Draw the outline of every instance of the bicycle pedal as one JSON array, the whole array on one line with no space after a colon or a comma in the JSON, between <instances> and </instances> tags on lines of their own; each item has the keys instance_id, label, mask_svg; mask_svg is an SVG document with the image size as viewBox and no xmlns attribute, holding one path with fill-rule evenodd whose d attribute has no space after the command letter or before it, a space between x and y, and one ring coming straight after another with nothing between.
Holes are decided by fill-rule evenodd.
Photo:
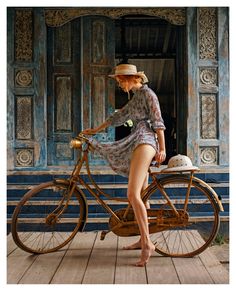
<instances>
[{"instance_id":1,"label":"bicycle pedal","mask_svg":"<svg viewBox=\"0 0 236 291\"><path fill-rule=\"evenodd\" d=\"M101 233L100 240L104 240L106 235L108 235L106 234L110 232L108 231L102 231Z\"/></svg>"}]
</instances>

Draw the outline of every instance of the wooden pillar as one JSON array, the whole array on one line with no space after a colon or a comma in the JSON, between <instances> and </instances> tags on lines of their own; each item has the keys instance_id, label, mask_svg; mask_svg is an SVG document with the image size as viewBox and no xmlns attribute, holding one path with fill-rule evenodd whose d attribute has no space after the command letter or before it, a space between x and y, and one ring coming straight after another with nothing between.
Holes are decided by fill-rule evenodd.
<instances>
[{"instance_id":1,"label":"wooden pillar","mask_svg":"<svg viewBox=\"0 0 236 291\"><path fill-rule=\"evenodd\" d=\"M193 161L193 163L203 167L213 166L215 167L229 165L228 146L228 126L229 122L228 117L229 91L228 76L229 76L228 65L229 60L228 49L228 8L200 7L198 8L187 8L187 32L188 54L188 106L187 153Z\"/></svg>"},{"instance_id":2,"label":"wooden pillar","mask_svg":"<svg viewBox=\"0 0 236 291\"><path fill-rule=\"evenodd\" d=\"M8 170L34 168L44 167L46 162L45 158L46 146L46 128L45 113L46 81L45 58L46 50L45 39L46 37L43 10L39 8L35 9L31 8L8 8L8 28L7 33L8 37L7 41L8 47L8 115L7 123L8 127Z\"/></svg>"}]
</instances>

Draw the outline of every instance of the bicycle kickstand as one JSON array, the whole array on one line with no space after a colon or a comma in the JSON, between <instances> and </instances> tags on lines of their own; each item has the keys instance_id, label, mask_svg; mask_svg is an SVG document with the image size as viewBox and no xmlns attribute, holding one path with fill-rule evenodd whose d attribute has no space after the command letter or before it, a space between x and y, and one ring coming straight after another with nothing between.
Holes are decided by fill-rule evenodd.
<instances>
[{"instance_id":1,"label":"bicycle kickstand","mask_svg":"<svg viewBox=\"0 0 236 291\"><path fill-rule=\"evenodd\" d=\"M110 232L110 230L106 231L104 229L101 233L100 240L104 240L106 235Z\"/></svg>"}]
</instances>

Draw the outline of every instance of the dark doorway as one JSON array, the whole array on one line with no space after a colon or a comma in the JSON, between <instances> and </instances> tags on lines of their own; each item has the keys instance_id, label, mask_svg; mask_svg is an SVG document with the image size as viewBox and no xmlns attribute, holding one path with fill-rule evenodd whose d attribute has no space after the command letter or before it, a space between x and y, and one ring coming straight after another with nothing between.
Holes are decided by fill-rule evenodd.
<instances>
[{"instance_id":1,"label":"dark doorway","mask_svg":"<svg viewBox=\"0 0 236 291\"><path fill-rule=\"evenodd\" d=\"M178 38L180 28L165 21L153 17L141 16L126 16L121 19L116 21L116 64L128 62L136 65L139 70L145 72L149 79L149 87L155 91L159 99L163 117L166 127L165 136L166 140L167 156L166 163L171 156L175 155L179 148L185 148L182 144L186 134L181 127L181 136L178 136L178 131L177 124L183 125L185 121L180 121L184 107L178 108L177 96L184 98L183 86L176 86L176 80L181 77L177 74L182 74L182 79L184 79L183 73L178 68L179 64L183 65L183 60L180 61L179 58L184 56L183 50L178 56L179 46L184 47L183 38L181 44ZM115 104L117 110L128 102L127 94L121 92L117 86ZM126 124L116 129L116 141L128 135L131 129ZM180 147L177 146L180 142Z\"/></svg>"}]
</instances>

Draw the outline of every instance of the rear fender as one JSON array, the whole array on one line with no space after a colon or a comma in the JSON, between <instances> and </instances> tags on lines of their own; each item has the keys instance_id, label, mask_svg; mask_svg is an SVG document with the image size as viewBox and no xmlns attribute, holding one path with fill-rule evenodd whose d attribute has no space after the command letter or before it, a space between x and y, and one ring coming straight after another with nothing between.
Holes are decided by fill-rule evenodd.
<instances>
[{"instance_id":1,"label":"rear fender","mask_svg":"<svg viewBox=\"0 0 236 291\"><path fill-rule=\"evenodd\" d=\"M219 197L212 187L210 187L207 183L200 179L194 176L193 179L193 181L200 185L202 187L207 189L209 194L211 194L218 208L218 210L223 212L224 210L222 203ZM162 184L162 180L164 183L165 181L170 179L170 177L182 178L187 181L188 179L189 181L189 176L185 175L173 175L169 176L163 177L160 179L160 184Z\"/></svg>"},{"instance_id":2,"label":"rear fender","mask_svg":"<svg viewBox=\"0 0 236 291\"><path fill-rule=\"evenodd\" d=\"M213 195L213 197L217 204L219 208L219 211L222 211L223 213L224 209L222 203L218 195L214 190L212 187L202 180L198 178L194 177L194 180L197 182L202 186L208 189Z\"/></svg>"}]
</instances>

